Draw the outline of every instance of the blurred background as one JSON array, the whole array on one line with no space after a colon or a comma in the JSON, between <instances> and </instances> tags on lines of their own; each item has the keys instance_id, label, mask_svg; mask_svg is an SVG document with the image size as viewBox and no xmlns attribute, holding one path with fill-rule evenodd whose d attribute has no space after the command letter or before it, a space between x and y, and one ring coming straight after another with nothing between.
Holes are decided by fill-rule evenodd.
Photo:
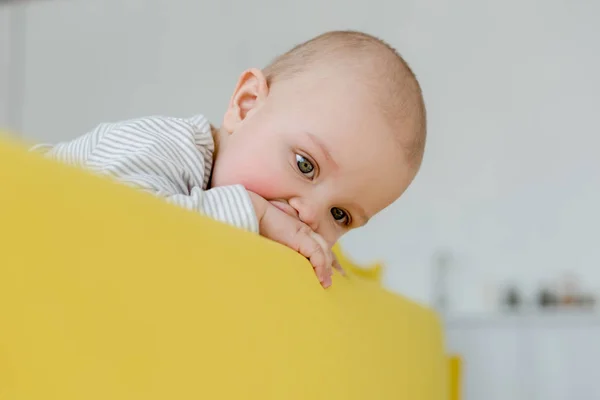
<instances>
[{"instance_id":1,"label":"blurred background","mask_svg":"<svg viewBox=\"0 0 600 400\"><path fill-rule=\"evenodd\" d=\"M188 116L201 111L218 126L239 73L247 67L266 65L274 56L315 35L333 29L360 29L389 41L408 60L423 86L429 117L429 136L424 165L416 180L403 197L364 228L345 237L341 245L354 260L365 265L379 260L385 265L384 282L388 289L439 310L445 327L449 351L459 354L464 362L462 397L467 400L600 399L600 317L595 311L600 292L600 134L597 109L600 105L600 2L581 0L456 0L344 0L289 2L269 0L43 0L0 2L0 118L0 126L11 129L29 141L53 142L78 136L99 123L153 114Z\"/></svg>"}]
</instances>

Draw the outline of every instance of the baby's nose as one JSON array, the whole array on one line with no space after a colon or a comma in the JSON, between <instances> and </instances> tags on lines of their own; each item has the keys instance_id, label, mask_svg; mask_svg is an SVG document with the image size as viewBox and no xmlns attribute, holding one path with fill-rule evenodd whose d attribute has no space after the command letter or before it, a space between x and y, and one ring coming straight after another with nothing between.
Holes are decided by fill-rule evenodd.
<instances>
[{"instance_id":1,"label":"baby's nose","mask_svg":"<svg viewBox=\"0 0 600 400\"><path fill-rule=\"evenodd\" d=\"M295 207L298 213L299 219L304 223L310 227L313 231L317 232L319 225L319 214L316 206L305 204L297 208Z\"/></svg>"}]
</instances>

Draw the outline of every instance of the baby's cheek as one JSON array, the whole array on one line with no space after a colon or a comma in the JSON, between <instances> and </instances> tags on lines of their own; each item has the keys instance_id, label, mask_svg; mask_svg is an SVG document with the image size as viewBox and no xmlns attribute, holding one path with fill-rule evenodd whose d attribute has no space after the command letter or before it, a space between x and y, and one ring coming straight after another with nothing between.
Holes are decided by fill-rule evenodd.
<instances>
[{"instance_id":1,"label":"baby's cheek","mask_svg":"<svg viewBox=\"0 0 600 400\"><path fill-rule=\"evenodd\" d=\"M285 192L286 181L275 173L265 171L259 174L250 174L246 173L241 177L240 182L246 189L255 193L268 200L277 199L286 199Z\"/></svg>"},{"instance_id":2,"label":"baby's cheek","mask_svg":"<svg viewBox=\"0 0 600 400\"><path fill-rule=\"evenodd\" d=\"M342 235L342 233L335 229L323 229L318 231L318 232L325 240L330 247L331 247L339 240Z\"/></svg>"},{"instance_id":3,"label":"baby's cheek","mask_svg":"<svg viewBox=\"0 0 600 400\"><path fill-rule=\"evenodd\" d=\"M226 186L238 184L242 185L248 190L256 193L262 197L269 200L276 199L287 199L286 193L291 191L289 186L293 184L289 172L282 165L281 160L275 159L271 156L262 154L256 157L257 152L244 152L240 154L229 154L217 163L213 172L213 186Z\"/></svg>"}]
</instances>

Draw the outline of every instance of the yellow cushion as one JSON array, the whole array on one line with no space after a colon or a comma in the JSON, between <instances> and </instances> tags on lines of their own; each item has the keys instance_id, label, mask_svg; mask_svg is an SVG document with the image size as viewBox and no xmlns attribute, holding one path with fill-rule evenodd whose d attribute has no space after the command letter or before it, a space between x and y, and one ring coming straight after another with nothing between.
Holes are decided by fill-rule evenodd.
<instances>
[{"instance_id":1,"label":"yellow cushion","mask_svg":"<svg viewBox=\"0 0 600 400\"><path fill-rule=\"evenodd\" d=\"M0 399L120 400L185 399L379 399L440 400L446 395L445 366L440 327L433 312L383 290L375 283L356 277L335 276L332 289L322 290L308 262L293 251L268 240L169 205L157 198L24 151L21 147L0 140Z\"/></svg>"}]
</instances>

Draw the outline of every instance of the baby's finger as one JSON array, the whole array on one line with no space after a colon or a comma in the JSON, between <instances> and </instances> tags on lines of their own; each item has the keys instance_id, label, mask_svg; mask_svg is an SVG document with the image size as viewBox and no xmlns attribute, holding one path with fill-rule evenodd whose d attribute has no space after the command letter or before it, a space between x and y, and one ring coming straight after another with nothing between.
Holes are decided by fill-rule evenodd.
<instances>
[{"instance_id":1,"label":"baby's finger","mask_svg":"<svg viewBox=\"0 0 600 400\"><path fill-rule=\"evenodd\" d=\"M325 252L319 247L308 257L312 265L319 280L324 287L327 287L331 285L331 273L328 267L328 263L327 258Z\"/></svg>"},{"instance_id":2,"label":"baby's finger","mask_svg":"<svg viewBox=\"0 0 600 400\"><path fill-rule=\"evenodd\" d=\"M302 229L298 231L295 240L296 250L305 257L309 259L321 284L326 287L331 284L331 276L327 272L327 268L328 260L325 252L319 243L311 236L309 231Z\"/></svg>"},{"instance_id":3,"label":"baby's finger","mask_svg":"<svg viewBox=\"0 0 600 400\"><path fill-rule=\"evenodd\" d=\"M326 263L327 273L332 276L332 271L331 269L335 258L327 243L323 237L312 230L309 234L321 247L326 257Z\"/></svg>"},{"instance_id":4,"label":"baby's finger","mask_svg":"<svg viewBox=\"0 0 600 400\"><path fill-rule=\"evenodd\" d=\"M333 268L339 272L342 276L346 276L346 272L345 271L341 265L335 257L335 254L333 257L334 261L333 262Z\"/></svg>"},{"instance_id":5,"label":"baby's finger","mask_svg":"<svg viewBox=\"0 0 600 400\"><path fill-rule=\"evenodd\" d=\"M331 285L331 268L324 251L320 248L308 257L310 261L321 284L326 288Z\"/></svg>"}]
</instances>

